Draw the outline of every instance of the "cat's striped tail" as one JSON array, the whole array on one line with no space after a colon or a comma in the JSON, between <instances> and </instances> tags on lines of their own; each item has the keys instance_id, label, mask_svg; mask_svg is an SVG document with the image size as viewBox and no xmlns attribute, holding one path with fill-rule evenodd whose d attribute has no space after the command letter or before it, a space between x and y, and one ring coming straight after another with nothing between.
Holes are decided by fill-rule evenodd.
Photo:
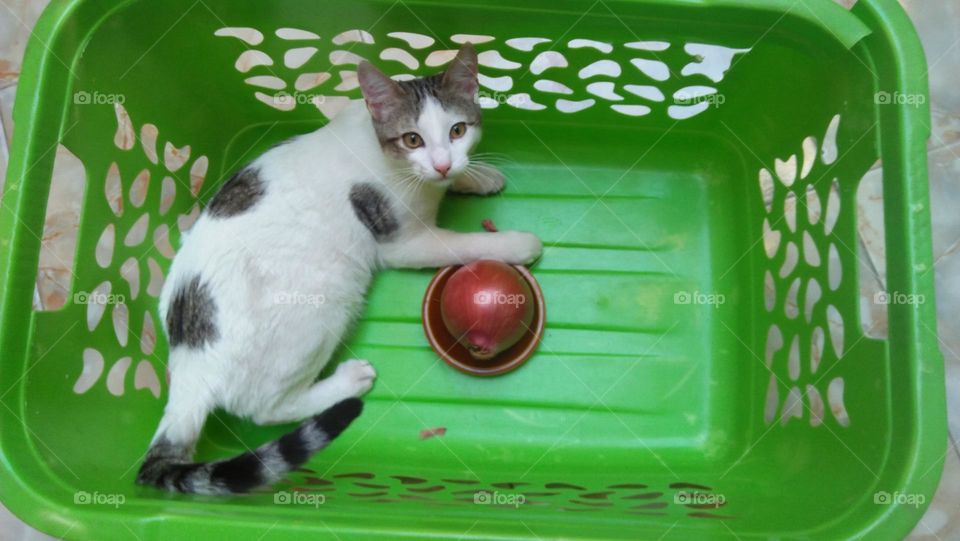
<instances>
[{"instance_id":1,"label":"cat's striped tail","mask_svg":"<svg viewBox=\"0 0 960 541\"><path fill-rule=\"evenodd\" d=\"M349 398L336 404L302 424L295 430L254 450L232 458L214 462L198 463L191 462L192 449L174 445L159 439L152 445L137 476L137 484L151 485L170 491L186 493L217 495L248 492L253 489L272 484L280 479L287 473L301 466L316 452L324 448L345 429L362 412L363 404L358 398Z\"/></svg>"}]
</instances>

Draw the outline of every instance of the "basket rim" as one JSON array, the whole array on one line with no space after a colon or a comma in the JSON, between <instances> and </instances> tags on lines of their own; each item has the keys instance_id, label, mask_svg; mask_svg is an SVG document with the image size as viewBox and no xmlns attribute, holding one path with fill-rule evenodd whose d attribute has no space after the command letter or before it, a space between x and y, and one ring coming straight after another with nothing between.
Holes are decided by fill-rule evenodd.
<instances>
[{"instance_id":1,"label":"basket rim","mask_svg":"<svg viewBox=\"0 0 960 541\"><path fill-rule=\"evenodd\" d=\"M895 345L909 353L914 381L910 382L915 392L916 426L910 427L911 460L902 465L903 490L926 495L928 500L918 507L892 506L879 510L865 498L844 515L869 517L867 524L826 524L814 535L848 534L895 539L907 534L926 510L939 482L947 439L943 360L936 343L921 331L934 308L932 303L901 316L915 342ZM32 526L53 535L91 539L121 537L135 531L172 532L170 521L157 521L154 517L108 514L91 507L76 508L66 505L62 497L67 488L47 478L31 478L13 465L30 459L42 467L36 454L19 456L5 443L15 433L29 448L29 428L16 420L15 411L22 409L21 386L0 400L8 407L0 410L0 425L5 429L0 441L0 482L5 488L0 497L11 512ZM53 93L66 92L66 87L52 88L47 79L65 80L53 51L68 48L73 61L82 51L82 42L71 42L70 24L82 9L98 10L99 22L134 0L115 5L101 0L53 0L43 13L30 38L17 95L16 130L7 177L27 176L26 156L41 147L39 111L59 120L66 100L48 104ZM891 90L927 96L926 63L916 31L896 0L860 0L851 12L861 24L850 24L844 32L834 35L848 47L861 47L871 56L889 55L894 65ZM0 361L0 379L10 379L10 367L20 367L32 332L18 332L34 327L36 315L21 309L32 297L32 276L18 278L14 269L35 268L37 262L16 245L25 224L13 222L29 204L23 193L14 193L6 182L5 195L15 210L0 222L0 241L11 243L0 248L0 277L6 286L0 289L0 343L5 351ZM928 196L925 160L910 159L924 149L930 132L929 105L918 107L891 107L885 122L897 124L905 135L894 141L883 141L883 156L896 155L904 162L896 173L904 176L911 188L909 204ZM929 234L929 204L908 223L908 234L920 235L921 241L911 244L903 256L909 266L933 262ZM646 0L650 3L725 6L787 12L794 2L790 0ZM934 299L932 279L914 276L909 281L912 288ZM837 30L836 24L828 25L812 11L793 14L825 28ZM186 502L170 502L171 516L187 519ZM371 526L354 525L351 529L384 537L388 534ZM279 530L298 532L297 525L278 526ZM484 520L495 530L500 524ZM861 41L868 32L873 38Z\"/></svg>"}]
</instances>

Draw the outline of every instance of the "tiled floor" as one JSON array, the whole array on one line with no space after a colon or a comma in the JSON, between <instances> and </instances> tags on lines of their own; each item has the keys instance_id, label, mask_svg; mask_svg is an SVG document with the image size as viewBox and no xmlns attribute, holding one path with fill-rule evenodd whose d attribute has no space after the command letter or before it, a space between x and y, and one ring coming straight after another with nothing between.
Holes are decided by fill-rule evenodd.
<instances>
[{"instance_id":1,"label":"tiled floor","mask_svg":"<svg viewBox=\"0 0 960 541\"><path fill-rule=\"evenodd\" d=\"M943 479L930 509L910 538L914 540L937 540L960 539L960 454L956 442L960 435L960 318L956 317L960 303L960 209L960 92L955 91L960 76L960 0L901 0L917 26L925 45L930 69L930 83L934 130L929 146L930 178L936 265L937 296L941 345L946 363L950 427L952 446L946 451L946 464ZM0 0L0 162L0 187L6 171L12 125L11 112L24 48L33 26L47 0ZM862 213L868 219L861 227L862 241L872 259L863 264L876 270L874 283L864 283L864 290L869 294L885 282L882 236L877 234L879 210L878 200L862 197ZM52 539L23 525L0 505L0 541ZM63 291L55 264L50 266L50 278L39 285L41 299L57 304ZM56 210L67 217L74 211L68 184ZM862 193L867 197L881 177L876 171L865 182ZM45 239L57 239L64 233L52 222L44 232ZM877 329L886 329L885 321L880 321ZM54 259L60 259L54 241ZM836 0L851 5L853 0ZM884 318L882 312L874 318Z\"/></svg>"}]
</instances>

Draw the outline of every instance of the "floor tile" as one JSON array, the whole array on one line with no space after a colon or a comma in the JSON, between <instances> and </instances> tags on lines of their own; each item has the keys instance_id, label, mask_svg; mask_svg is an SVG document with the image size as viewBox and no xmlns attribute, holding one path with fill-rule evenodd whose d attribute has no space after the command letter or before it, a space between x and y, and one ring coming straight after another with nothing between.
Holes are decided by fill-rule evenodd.
<instances>
[{"instance_id":1,"label":"floor tile","mask_svg":"<svg viewBox=\"0 0 960 541\"><path fill-rule=\"evenodd\" d=\"M960 76L960 49L957 45L960 40L960 0L941 0L933 2L926 0L901 0L919 33L925 49L929 73L932 125L932 133L929 144L932 149L960 142L960 95L956 91L956 82Z\"/></svg>"},{"instance_id":2,"label":"floor tile","mask_svg":"<svg viewBox=\"0 0 960 541\"><path fill-rule=\"evenodd\" d=\"M960 0L900 0L905 7L919 34L926 53L930 82L931 106L937 110L952 113L960 113L960 94L956 90L956 83L960 76L960 49L957 45L960 40Z\"/></svg>"},{"instance_id":3,"label":"floor tile","mask_svg":"<svg viewBox=\"0 0 960 541\"><path fill-rule=\"evenodd\" d=\"M8 143L12 140L13 128L13 119L12 112L17 88L17 84L10 84L0 89L0 121L3 125L3 130Z\"/></svg>"},{"instance_id":4,"label":"floor tile","mask_svg":"<svg viewBox=\"0 0 960 541\"><path fill-rule=\"evenodd\" d=\"M934 148L950 145L954 145L960 143L960 113L945 111L935 109L931 111L932 119L932 132L929 147Z\"/></svg>"},{"instance_id":5,"label":"floor tile","mask_svg":"<svg viewBox=\"0 0 960 541\"><path fill-rule=\"evenodd\" d=\"M861 328L866 335L873 338L886 339L888 335L888 319L887 306L878 300L885 290L878 278L875 271L870 263L869 258L865 253L861 244L859 264L860 308Z\"/></svg>"},{"instance_id":6,"label":"floor tile","mask_svg":"<svg viewBox=\"0 0 960 541\"><path fill-rule=\"evenodd\" d=\"M960 539L960 456L957 451L956 445L951 444L945 451L945 456L943 474L937 491L927 511L924 516L907 539L911 541L943 541Z\"/></svg>"},{"instance_id":7,"label":"floor tile","mask_svg":"<svg viewBox=\"0 0 960 541\"><path fill-rule=\"evenodd\" d=\"M937 292L937 310L939 318L939 332L940 348L945 361L947 392L948 416L951 432L960 438L960 320L957 316L960 312L960 254L952 254L939 262L936 268Z\"/></svg>"},{"instance_id":8,"label":"floor tile","mask_svg":"<svg viewBox=\"0 0 960 541\"><path fill-rule=\"evenodd\" d=\"M71 286L78 225L85 182L85 170L83 164L71 153L64 146L57 148L50 196L46 212L46 220L42 233L42 244L40 253L37 285L40 301L45 309L57 309L64 305Z\"/></svg>"},{"instance_id":9,"label":"floor tile","mask_svg":"<svg viewBox=\"0 0 960 541\"><path fill-rule=\"evenodd\" d=\"M2 143L0 150L0 193L1 195L5 181L7 166L9 162L9 146L12 140L13 126L12 111L17 84L9 84L4 87L0 87L0 143Z\"/></svg>"},{"instance_id":10,"label":"floor tile","mask_svg":"<svg viewBox=\"0 0 960 541\"><path fill-rule=\"evenodd\" d=\"M16 81L19 77L23 54L32 29L38 17L48 2L44 0L3 0L0 4L0 87L7 83Z\"/></svg>"},{"instance_id":11,"label":"floor tile","mask_svg":"<svg viewBox=\"0 0 960 541\"><path fill-rule=\"evenodd\" d=\"M866 253L882 285L886 288L886 259L884 213L884 204L882 180L883 170L879 167L870 170L860 181L857 194L858 229L862 248Z\"/></svg>"},{"instance_id":12,"label":"floor tile","mask_svg":"<svg viewBox=\"0 0 960 541\"><path fill-rule=\"evenodd\" d=\"M939 260L960 250L960 200L960 143L930 151L928 159L934 253L934 259Z\"/></svg>"},{"instance_id":13,"label":"floor tile","mask_svg":"<svg viewBox=\"0 0 960 541\"><path fill-rule=\"evenodd\" d=\"M51 537L31 528L23 523L7 509L0 505L0 537L5 541L56 541L56 538Z\"/></svg>"},{"instance_id":14,"label":"floor tile","mask_svg":"<svg viewBox=\"0 0 960 541\"><path fill-rule=\"evenodd\" d=\"M0 119L0 193L1 195L5 181L6 173L9 160L9 145L5 131L3 130L2 121ZM0 102L0 107L2 107L2 102Z\"/></svg>"}]
</instances>

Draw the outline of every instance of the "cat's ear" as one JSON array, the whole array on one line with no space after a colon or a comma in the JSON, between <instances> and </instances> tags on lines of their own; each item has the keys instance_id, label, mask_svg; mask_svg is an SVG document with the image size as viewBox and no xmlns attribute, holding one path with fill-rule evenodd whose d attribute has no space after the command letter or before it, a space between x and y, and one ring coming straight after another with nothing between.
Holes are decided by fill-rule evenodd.
<instances>
[{"instance_id":1,"label":"cat's ear","mask_svg":"<svg viewBox=\"0 0 960 541\"><path fill-rule=\"evenodd\" d=\"M446 89L458 94L463 94L473 97L477 91L478 87L478 59L476 51L473 45L470 42L463 44L450 66L443 75L443 84Z\"/></svg>"},{"instance_id":2,"label":"cat's ear","mask_svg":"<svg viewBox=\"0 0 960 541\"><path fill-rule=\"evenodd\" d=\"M366 61L361 61L357 69L358 80L368 109L375 121L383 121L393 106L400 101L401 91L397 83L388 77L370 63Z\"/></svg>"}]
</instances>

